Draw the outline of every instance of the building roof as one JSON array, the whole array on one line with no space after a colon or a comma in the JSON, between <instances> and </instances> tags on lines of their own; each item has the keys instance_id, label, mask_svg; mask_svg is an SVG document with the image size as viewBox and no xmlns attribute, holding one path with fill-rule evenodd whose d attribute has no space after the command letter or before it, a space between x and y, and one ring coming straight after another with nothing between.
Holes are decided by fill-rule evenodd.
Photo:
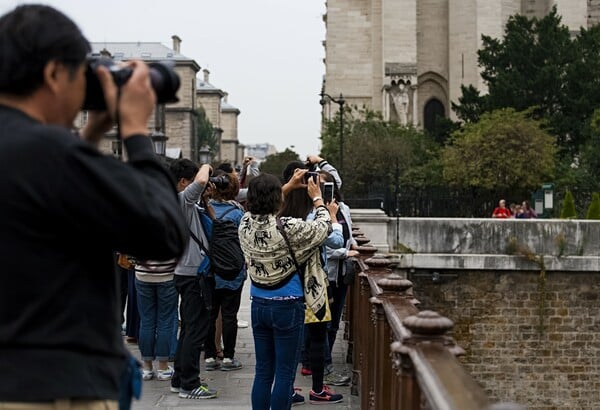
<instances>
[{"instance_id":1,"label":"building roof","mask_svg":"<svg viewBox=\"0 0 600 410\"><path fill-rule=\"evenodd\" d=\"M192 62L199 70L200 66L192 59L158 42L91 42L92 54L99 54L104 50L108 51L115 60L123 60L140 59L146 61L160 61L171 60L177 62Z\"/></svg>"},{"instance_id":2,"label":"building roof","mask_svg":"<svg viewBox=\"0 0 600 410\"><path fill-rule=\"evenodd\" d=\"M221 98L222 97L226 94L220 89L211 84L210 83L200 79L198 79L197 82L196 89L197 93L206 94L219 94Z\"/></svg>"},{"instance_id":3,"label":"building roof","mask_svg":"<svg viewBox=\"0 0 600 410\"><path fill-rule=\"evenodd\" d=\"M240 110L236 107L224 101L221 104L221 111L224 112L234 112L238 114L240 113Z\"/></svg>"}]
</instances>

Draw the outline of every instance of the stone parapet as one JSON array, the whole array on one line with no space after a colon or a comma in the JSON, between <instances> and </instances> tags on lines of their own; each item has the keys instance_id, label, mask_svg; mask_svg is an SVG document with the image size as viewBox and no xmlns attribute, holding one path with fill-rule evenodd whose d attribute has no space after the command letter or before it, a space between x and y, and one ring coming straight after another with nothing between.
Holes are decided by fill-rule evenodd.
<instances>
[{"instance_id":1,"label":"stone parapet","mask_svg":"<svg viewBox=\"0 0 600 410\"><path fill-rule=\"evenodd\" d=\"M600 256L598 245L600 238L600 221L545 219L508 219L502 220L487 218L388 218L388 241L391 249L399 252L412 253L500 255L516 253L509 248L516 246L528 248L535 255L563 257L568 256Z\"/></svg>"},{"instance_id":2,"label":"stone parapet","mask_svg":"<svg viewBox=\"0 0 600 410\"><path fill-rule=\"evenodd\" d=\"M369 245L376 247L379 252L387 252L391 250L388 241L388 230L390 218L381 209L351 209L351 216L353 225L359 227L366 237L370 239Z\"/></svg>"},{"instance_id":3,"label":"stone parapet","mask_svg":"<svg viewBox=\"0 0 600 410\"><path fill-rule=\"evenodd\" d=\"M480 254L463 255L443 254L412 254L397 254L398 260L396 267L402 269L458 270L515 271L531 271L540 269L540 264L529 260L519 255L502 255ZM545 271L572 272L596 272L600 270L600 258L596 256L569 256L565 257L543 256Z\"/></svg>"}]
</instances>

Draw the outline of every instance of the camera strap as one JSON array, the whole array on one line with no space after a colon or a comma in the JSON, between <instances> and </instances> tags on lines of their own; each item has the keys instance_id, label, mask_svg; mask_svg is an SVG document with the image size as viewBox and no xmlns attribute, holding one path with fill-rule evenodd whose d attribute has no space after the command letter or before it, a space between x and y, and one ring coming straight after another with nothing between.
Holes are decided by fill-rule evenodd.
<instances>
[{"instance_id":1,"label":"camera strap","mask_svg":"<svg viewBox=\"0 0 600 410\"><path fill-rule=\"evenodd\" d=\"M121 132L120 115L119 110L120 106L121 90L121 86L117 86L116 110L115 115L115 121L117 130L116 131L116 138L117 140L121 140Z\"/></svg>"}]
</instances>

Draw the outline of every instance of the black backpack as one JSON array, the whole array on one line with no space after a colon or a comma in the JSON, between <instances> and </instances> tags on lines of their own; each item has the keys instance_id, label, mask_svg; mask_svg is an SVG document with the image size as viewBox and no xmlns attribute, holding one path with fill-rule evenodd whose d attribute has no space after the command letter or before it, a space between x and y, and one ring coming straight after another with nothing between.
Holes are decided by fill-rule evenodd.
<instances>
[{"instance_id":1,"label":"black backpack","mask_svg":"<svg viewBox=\"0 0 600 410\"><path fill-rule=\"evenodd\" d=\"M208 252L210 259L211 271L223 279L228 281L236 278L244 266L245 261L243 253L241 249L238 233L238 226L235 221L229 219L225 219L225 216L232 211L240 208L233 206L228 210L219 218L215 218L212 222L212 233L209 240L210 243Z\"/></svg>"}]
</instances>

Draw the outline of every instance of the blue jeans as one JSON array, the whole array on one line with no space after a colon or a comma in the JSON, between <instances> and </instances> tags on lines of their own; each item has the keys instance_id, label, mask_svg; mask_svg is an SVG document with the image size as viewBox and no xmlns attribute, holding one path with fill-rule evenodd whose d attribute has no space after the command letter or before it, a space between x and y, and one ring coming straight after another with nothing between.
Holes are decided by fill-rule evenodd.
<instances>
[{"instance_id":1,"label":"blue jeans","mask_svg":"<svg viewBox=\"0 0 600 410\"><path fill-rule=\"evenodd\" d=\"M177 293L173 281L153 283L136 280L137 303L140 316L140 328L138 344L140 351L142 360L156 360L164 361L168 360L171 348L172 335L173 331L173 316L177 306Z\"/></svg>"},{"instance_id":2,"label":"blue jeans","mask_svg":"<svg viewBox=\"0 0 600 410\"><path fill-rule=\"evenodd\" d=\"M255 347L256 363L255 377L251 397L253 410L284 410L291 408L291 399L295 375L299 357L304 325L304 303L302 299L279 300L262 299L254 297L251 304L251 317Z\"/></svg>"},{"instance_id":3,"label":"blue jeans","mask_svg":"<svg viewBox=\"0 0 600 410\"><path fill-rule=\"evenodd\" d=\"M177 295L177 303L175 311L173 315L173 326L171 342L171 346L169 356L170 360L175 358L177 347L178 342L179 320L178 305L179 301L179 297Z\"/></svg>"}]
</instances>

